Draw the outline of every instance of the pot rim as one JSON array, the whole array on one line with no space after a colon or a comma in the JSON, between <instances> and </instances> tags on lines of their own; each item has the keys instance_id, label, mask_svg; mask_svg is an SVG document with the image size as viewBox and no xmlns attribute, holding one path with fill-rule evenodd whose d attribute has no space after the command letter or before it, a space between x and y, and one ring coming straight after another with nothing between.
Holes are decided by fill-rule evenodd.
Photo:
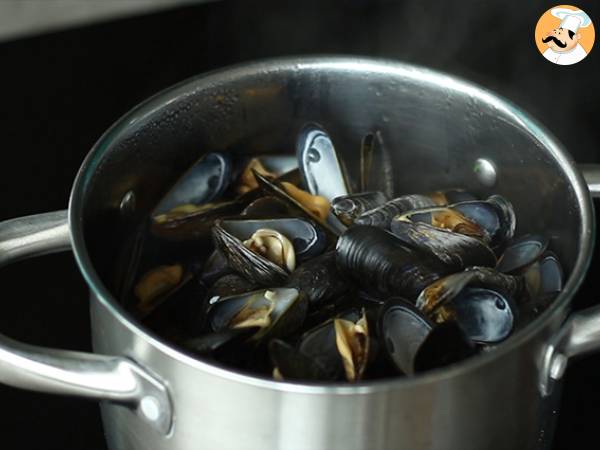
<instances>
[{"instance_id":1,"label":"pot rim","mask_svg":"<svg viewBox=\"0 0 600 450\"><path fill-rule=\"evenodd\" d=\"M313 394L366 394L430 383L436 383L471 372L506 355L535 336L550 320L552 316L568 304L582 283L590 265L595 237L595 223L591 197L584 179L577 169L573 160L560 143L547 129L510 101L488 90L462 78L420 66L386 59L337 55L318 55L267 59L225 67L189 78L163 90L134 107L115 122L99 139L85 158L74 181L69 202L69 223L73 252L80 270L94 297L130 331L173 359L206 373L249 385L280 391ZM563 290L548 309L522 329L515 333L491 352L481 354L454 365L433 370L415 377L400 377L396 379L370 380L353 385L339 383L326 385L296 382L279 382L236 372L201 361L177 349L161 338L143 327L115 300L95 271L85 245L83 230L83 195L103 157L115 138L133 124L145 120L157 110L194 90L257 73L312 70L325 68L364 74L366 72L387 73L415 80L425 84L444 85L449 88L469 95L493 106L514 119L560 163L576 195L581 219L578 255L574 268Z\"/></svg>"}]
</instances>

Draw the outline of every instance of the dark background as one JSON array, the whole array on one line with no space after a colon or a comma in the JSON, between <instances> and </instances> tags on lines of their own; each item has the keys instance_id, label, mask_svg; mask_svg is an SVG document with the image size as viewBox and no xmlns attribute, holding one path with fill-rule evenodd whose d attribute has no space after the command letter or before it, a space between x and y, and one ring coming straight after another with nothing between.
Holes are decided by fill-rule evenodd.
<instances>
[{"instance_id":1,"label":"dark background","mask_svg":"<svg viewBox=\"0 0 600 450\"><path fill-rule=\"evenodd\" d=\"M242 0L217 2L76 29L0 44L0 219L65 208L73 178L83 158L100 134L124 112L151 94L194 74L234 63L278 55L326 53L356 54L388 57L430 66L469 78L508 97L538 118L561 140L579 162L600 162L600 91L597 86L600 73L600 49L593 50L583 62L566 68L550 64L536 51L532 36L538 17L554 3L540 1L418 1L364 0L322 1ZM11 337L53 347L90 350L87 290L69 253L21 263L2 270L0 330ZM105 449L98 408L95 403L20 391L0 385L0 444L1 448ZM568 370L554 449L595 448L583 443L597 440L597 418L600 411L600 356L579 361ZM591 276L575 301L575 308L589 306L599 298L600 281ZM590 1L576 3L600 25L600 4ZM596 273L600 262L599 250L590 273Z\"/></svg>"}]
</instances>

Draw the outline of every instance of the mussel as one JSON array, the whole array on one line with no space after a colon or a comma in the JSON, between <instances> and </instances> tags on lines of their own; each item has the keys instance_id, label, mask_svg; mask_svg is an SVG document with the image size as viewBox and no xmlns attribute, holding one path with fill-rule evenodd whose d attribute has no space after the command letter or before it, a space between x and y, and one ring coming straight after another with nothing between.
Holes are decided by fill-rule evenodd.
<instances>
[{"instance_id":1,"label":"mussel","mask_svg":"<svg viewBox=\"0 0 600 450\"><path fill-rule=\"evenodd\" d=\"M241 240L248 239L260 229L265 229L274 230L287 237L293 245L296 258L300 261L312 258L321 254L327 246L327 237L321 228L309 220L301 218L293 218L255 219L241 216L236 218L225 218L219 221L219 226L232 235Z\"/></svg>"},{"instance_id":2,"label":"mussel","mask_svg":"<svg viewBox=\"0 0 600 450\"><path fill-rule=\"evenodd\" d=\"M351 194L334 198L331 203L332 211L341 222L345 225L351 225L355 220L358 217L367 211L375 208L385 203L388 199L381 191L371 191L357 194Z\"/></svg>"},{"instance_id":3,"label":"mussel","mask_svg":"<svg viewBox=\"0 0 600 450\"><path fill-rule=\"evenodd\" d=\"M289 277L286 286L290 287L294 287L305 293L312 309L318 309L325 305L337 305L346 298L343 295L351 289L351 284L347 278L339 271L336 265L336 253L332 251L307 261L298 267Z\"/></svg>"},{"instance_id":4,"label":"mussel","mask_svg":"<svg viewBox=\"0 0 600 450\"><path fill-rule=\"evenodd\" d=\"M215 246L231 267L250 281L266 286L281 284L286 280L289 274L295 267L295 255L293 246L288 238L274 230L260 229L251 236L237 237L224 228L221 220L217 220L212 229Z\"/></svg>"},{"instance_id":5,"label":"mussel","mask_svg":"<svg viewBox=\"0 0 600 450\"><path fill-rule=\"evenodd\" d=\"M377 227L360 225L351 227L338 239L336 247L336 261L339 269L348 274L364 289L373 290L382 294L396 296L401 296L411 300L415 299L420 292L434 281L450 272L448 268L438 260L432 257L427 253L407 246L392 234Z\"/></svg>"},{"instance_id":6,"label":"mussel","mask_svg":"<svg viewBox=\"0 0 600 450\"><path fill-rule=\"evenodd\" d=\"M463 272L459 272L437 281L425 289L419 296L417 300L417 306L431 319L438 324L450 320L455 320L472 341L486 344L498 342L505 339L511 332L516 321L516 313L517 309L512 295L525 289L523 280L505 275L486 268L473 268Z\"/></svg>"},{"instance_id":7,"label":"mussel","mask_svg":"<svg viewBox=\"0 0 600 450\"><path fill-rule=\"evenodd\" d=\"M459 271L470 266L485 266L494 267L496 263L496 257L493 251L480 239L443 229L434 227L428 224L419 222L414 223L406 220L398 220L394 219L391 224L391 232L397 237L408 245L421 249L436 257L454 271Z\"/></svg>"},{"instance_id":8,"label":"mussel","mask_svg":"<svg viewBox=\"0 0 600 450\"><path fill-rule=\"evenodd\" d=\"M414 359L417 351L435 325L419 310L412 304L400 298L393 298L388 300L382 309L378 320L379 334L387 354L394 365L401 373L411 375L414 371Z\"/></svg>"},{"instance_id":9,"label":"mussel","mask_svg":"<svg viewBox=\"0 0 600 450\"><path fill-rule=\"evenodd\" d=\"M213 201L220 197L228 187L231 181L232 167L231 161L229 156L221 153L207 153L186 171L164 196L154 209L152 216L154 217L166 214L176 208L180 208L184 205L196 206L205 204Z\"/></svg>"},{"instance_id":10,"label":"mussel","mask_svg":"<svg viewBox=\"0 0 600 450\"><path fill-rule=\"evenodd\" d=\"M360 187L361 192L376 191L380 191L388 198L392 198L394 194L394 182L391 157L388 150L383 141L382 134L379 130L365 135L361 143L360 164Z\"/></svg>"},{"instance_id":11,"label":"mussel","mask_svg":"<svg viewBox=\"0 0 600 450\"><path fill-rule=\"evenodd\" d=\"M277 371L277 375L283 379L295 379L300 378L307 379L336 380L342 377L351 382L359 381L365 372L369 358L370 339L368 321L365 311L349 310L333 318L306 332L301 338L296 348L281 343L273 344L270 350L270 354Z\"/></svg>"},{"instance_id":12,"label":"mussel","mask_svg":"<svg viewBox=\"0 0 600 450\"><path fill-rule=\"evenodd\" d=\"M344 170L339 160L331 139L325 130L315 124L306 124L298 136L296 147L300 170L306 185L311 194L323 197L329 201L337 197L347 195L349 191Z\"/></svg>"},{"instance_id":13,"label":"mussel","mask_svg":"<svg viewBox=\"0 0 600 450\"><path fill-rule=\"evenodd\" d=\"M539 235L529 234L531 235L525 235L511 242L505 250L498 262L497 270L504 273L518 273L525 268L536 262L544 253L548 246L549 242L547 238Z\"/></svg>"},{"instance_id":14,"label":"mussel","mask_svg":"<svg viewBox=\"0 0 600 450\"><path fill-rule=\"evenodd\" d=\"M354 220L354 224L375 226L381 228L388 229L393 218L403 213L435 205L433 201L427 196L414 194L416 195L405 195L393 199L373 209L366 211Z\"/></svg>"},{"instance_id":15,"label":"mussel","mask_svg":"<svg viewBox=\"0 0 600 450\"><path fill-rule=\"evenodd\" d=\"M207 319L212 331L217 332L228 329L257 327L258 331L250 337L255 343L266 337L272 338L279 337L284 337L293 333L302 325L307 309L307 302L305 296L295 289L291 288L269 288L228 297L213 299L207 311Z\"/></svg>"}]
</instances>

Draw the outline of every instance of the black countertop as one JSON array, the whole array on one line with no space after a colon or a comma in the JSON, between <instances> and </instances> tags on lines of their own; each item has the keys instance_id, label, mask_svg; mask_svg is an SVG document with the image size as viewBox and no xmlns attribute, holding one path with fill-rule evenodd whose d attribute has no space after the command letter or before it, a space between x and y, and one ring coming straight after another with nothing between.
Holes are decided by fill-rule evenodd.
<instances>
[{"instance_id":1,"label":"black countertop","mask_svg":"<svg viewBox=\"0 0 600 450\"><path fill-rule=\"evenodd\" d=\"M315 53L345 53L381 56L405 60L460 74L507 96L539 118L561 140L580 162L600 162L600 129L595 125L600 114L600 92L597 87L600 63L600 50L596 50L577 66L561 68L549 64L534 50L532 35L538 16L553 4L544 2L430 2L377 0L277 2L241 1L219 2L1 44L0 168L0 219L65 208L71 184L80 163L97 138L118 117L144 98L186 77L224 65L269 56ZM87 289L69 253L23 262L1 270L3 312L0 316L0 330L8 336L35 344L79 350L90 350ZM26 392L0 386L2 448L106 449L98 409L94 402ZM575 363L568 369L554 449L589 448L580 443L595 441L600 401L600 390L594 388L600 378L600 357L591 357ZM590 276L573 304L577 309L597 302L600 279ZM600 24L600 6L581 1L579 5ZM597 274L600 258L598 248L591 272Z\"/></svg>"}]
</instances>

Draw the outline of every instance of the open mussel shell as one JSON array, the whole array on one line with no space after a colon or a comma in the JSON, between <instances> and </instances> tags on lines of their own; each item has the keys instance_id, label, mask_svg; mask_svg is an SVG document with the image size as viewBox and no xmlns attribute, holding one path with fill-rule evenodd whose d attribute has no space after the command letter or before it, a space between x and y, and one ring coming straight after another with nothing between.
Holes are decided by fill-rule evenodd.
<instances>
[{"instance_id":1,"label":"open mussel shell","mask_svg":"<svg viewBox=\"0 0 600 450\"><path fill-rule=\"evenodd\" d=\"M285 236L292 242L297 260L304 260L312 258L322 253L325 249L327 245L327 237L320 227L307 219L299 218L252 219L243 217L223 219L219 221L220 226L226 231L240 240L243 241L251 237L254 233L260 229L267 229L274 230Z\"/></svg>"},{"instance_id":2,"label":"open mussel shell","mask_svg":"<svg viewBox=\"0 0 600 450\"><path fill-rule=\"evenodd\" d=\"M444 206L462 202L478 200L477 196L463 189L448 189L446 190L436 191L427 195L434 201L434 203L439 206Z\"/></svg>"},{"instance_id":3,"label":"open mussel shell","mask_svg":"<svg viewBox=\"0 0 600 450\"><path fill-rule=\"evenodd\" d=\"M310 330L303 334L298 345L298 350L309 358L313 359L318 366L326 369L329 376L327 379L338 379L345 376L348 381L356 381L361 378L365 370L368 357L361 361L362 366L353 372L348 369L345 362L345 356L352 350L347 347L342 335L340 323L358 324L362 321L366 322L366 312L353 308L343 312L336 317L325 322ZM365 350L368 354L369 338L365 336L367 340L362 344L367 346Z\"/></svg>"},{"instance_id":4,"label":"open mussel shell","mask_svg":"<svg viewBox=\"0 0 600 450\"><path fill-rule=\"evenodd\" d=\"M229 266L249 280L258 284L268 286L284 283L288 276L288 272L277 264L246 247L242 241L224 229L221 225L221 221L217 221L212 229L213 239L216 247L221 254L228 262Z\"/></svg>"},{"instance_id":5,"label":"open mussel shell","mask_svg":"<svg viewBox=\"0 0 600 450\"><path fill-rule=\"evenodd\" d=\"M541 287L540 291L542 295L553 294L557 294L561 292L564 286L564 272L557 256L551 252L546 252L539 261L539 267L541 283Z\"/></svg>"},{"instance_id":6,"label":"open mussel shell","mask_svg":"<svg viewBox=\"0 0 600 450\"><path fill-rule=\"evenodd\" d=\"M307 310L307 300L297 289L289 288L269 288L218 299L209 306L207 314L207 319L211 329L216 332L231 328L238 328L259 327L259 330L251 337L255 342L267 337L271 338L282 337L292 334L302 326Z\"/></svg>"},{"instance_id":7,"label":"open mussel shell","mask_svg":"<svg viewBox=\"0 0 600 450\"><path fill-rule=\"evenodd\" d=\"M449 269L437 259L422 251L407 246L392 234L380 228L369 226L358 225L349 228L337 241L336 250L336 262L340 270L353 278L363 289L372 290L384 295L401 296L411 300L415 299L423 289L439 278L449 273Z\"/></svg>"},{"instance_id":8,"label":"open mussel shell","mask_svg":"<svg viewBox=\"0 0 600 450\"><path fill-rule=\"evenodd\" d=\"M499 260L496 269L501 272L511 274L518 273L530 265L534 263L543 255L547 248L549 243L548 239L544 236L533 234L529 234L521 237L513 241L507 246Z\"/></svg>"},{"instance_id":9,"label":"open mussel shell","mask_svg":"<svg viewBox=\"0 0 600 450\"><path fill-rule=\"evenodd\" d=\"M338 269L336 265L336 257L335 252L331 251L305 262L293 271L285 286L294 287L305 293L312 309L317 309L326 304L332 304L336 305L345 298L344 294L348 292L351 287L351 283L342 274Z\"/></svg>"},{"instance_id":10,"label":"open mussel shell","mask_svg":"<svg viewBox=\"0 0 600 450\"><path fill-rule=\"evenodd\" d=\"M482 240L465 235L434 227L428 224L394 219L391 223L391 231L394 235L407 244L425 251L436 257L454 271L459 271L470 266L485 266L494 267L497 261L494 253Z\"/></svg>"},{"instance_id":11,"label":"open mussel shell","mask_svg":"<svg viewBox=\"0 0 600 450\"><path fill-rule=\"evenodd\" d=\"M435 321L441 321L447 318L443 308L446 304L450 302L460 294L462 290L468 287L486 288L499 292L512 299L519 299L526 294L525 283L523 277L518 277L504 274L493 269L484 267L472 267L460 272L454 273L438 280L425 288L419 295L416 302L416 306Z\"/></svg>"},{"instance_id":12,"label":"open mussel shell","mask_svg":"<svg viewBox=\"0 0 600 450\"><path fill-rule=\"evenodd\" d=\"M232 165L229 156L221 153L208 153L202 157L184 173L168 192L163 197L154 210L152 214L153 217L164 214L181 205L201 205L212 201L220 197L226 190L231 182L232 174Z\"/></svg>"},{"instance_id":13,"label":"open mussel shell","mask_svg":"<svg viewBox=\"0 0 600 450\"><path fill-rule=\"evenodd\" d=\"M413 368L415 373L419 373L457 363L475 354L476 349L472 342L467 337L461 327L454 320L435 325L417 350L413 360Z\"/></svg>"},{"instance_id":14,"label":"open mussel shell","mask_svg":"<svg viewBox=\"0 0 600 450\"><path fill-rule=\"evenodd\" d=\"M260 186L267 195L271 195L286 202L298 213L307 217L317 223L327 231L334 236L338 236L341 230L333 226L327 221L330 210L330 204L324 197L318 196L313 196L309 193L294 187L302 197L307 199L303 203L286 191L286 186L277 180L273 180L256 173L255 176Z\"/></svg>"},{"instance_id":15,"label":"open mussel shell","mask_svg":"<svg viewBox=\"0 0 600 450\"><path fill-rule=\"evenodd\" d=\"M184 341L183 346L187 349L197 354L215 356L220 352L226 351L248 339L259 331L260 327L249 327L247 328L229 328L221 330L218 332L213 332Z\"/></svg>"},{"instance_id":16,"label":"open mussel shell","mask_svg":"<svg viewBox=\"0 0 600 450\"><path fill-rule=\"evenodd\" d=\"M451 231L484 240L486 243L490 243L491 238L485 229L477 223L468 218L458 211L447 206L445 207L428 207L404 213L395 218L395 220L402 221L407 221L417 223L425 223L434 227Z\"/></svg>"},{"instance_id":17,"label":"open mussel shell","mask_svg":"<svg viewBox=\"0 0 600 450\"><path fill-rule=\"evenodd\" d=\"M176 208L167 213L155 216L152 221L151 230L152 234L167 239L181 241L200 239L205 238L210 235L210 231L215 220L221 217L237 214L243 209L245 204L242 198L230 201L224 201L216 203L206 203L200 206L190 205L185 205L180 208Z\"/></svg>"},{"instance_id":18,"label":"open mussel shell","mask_svg":"<svg viewBox=\"0 0 600 450\"><path fill-rule=\"evenodd\" d=\"M516 224L516 218L513 206L506 198L499 195L495 195L484 201L471 201L454 204L450 206L450 208L461 213L470 220L478 224L486 231L490 238L490 246L495 249L503 247L514 235Z\"/></svg>"},{"instance_id":19,"label":"open mussel shell","mask_svg":"<svg viewBox=\"0 0 600 450\"><path fill-rule=\"evenodd\" d=\"M265 196L257 199L249 204L241 213L242 216L257 217L270 217L274 218L279 217L288 217L294 214L292 209L291 209L289 204L273 196Z\"/></svg>"},{"instance_id":20,"label":"open mussel shell","mask_svg":"<svg viewBox=\"0 0 600 450\"><path fill-rule=\"evenodd\" d=\"M406 212L428 207L436 205L430 197L422 195L415 194L413 195L405 195L392 199L381 205L365 212L355 219L354 223L358 225L369 225L385 229L389 229L392 219L397 216Z\"/></svg>"},{"instance_id":21,"label":"open mussel shell","mask_svg":"<svg viewBox=\"0 0 600 450\"><path fill-rule=\"evenodd\" d=\"M362 192L373 191L380 191L388 198L392 198L394 194L394 189L393 166L388 148L385 145L380 131L376 131L365 135L361 143L360 164L360 187Z\"/></svg>"},{"instance_id":22,"label":"open mussel shell","mask_svg":"<svg viewBox=\"0 0 600 450\"><path fill-rule=\"evenodd\" d=\"M331 139L325 130L312 122L303 127L299 134L296 146L297 157L304 182L311 194L321 196L330 201L336 197L348 195L349 191L344 171L338 157Z\"/></svg>"},{"instance_id":23,"label":"open mussel shell","mask_svg":"<svg viewBox=\"0 0 600 450\"><path fill-rule=\"evenodd\" d=\"M435 325L419 310L404 299L389 299L381 310L378 325L380 339L383 343L388 356L397 369L404 374L413 374L414 359L417 351Z\"/></svg>"},{"instance_id":24,"label":"open mussel shell","mask_svg":"<svg viewBox=\"0 0 600 450\"><path fill-rule=\"evenodd\" d=\"M460 292L458 296L453 299L450 305L455 315L456 320L467 336L474 342L486 344L497 343L507 338L510 334L514 325L516 308L512 301L498 292L489 289L477 288L466 288Z\"/></svg>"},{"instance_id":25,"label":"open mussel shell","mask_svg":"<svg viewBox=\"0 0 600 450\"><path fill-rule=\"evenodd\" d=\"M380 191L372 191L370 192L364 192L356 194L351 194L334 198L331 203L332 211L343 224L348 226L352 224L355 219L367 211L375 208L385 203L388 199L385 194Z\"/></svg>"},{"instance_id":26,"label":"open mussel shell","mask_svg":"<svg viewBox=\"0 0 600 450\"><path fill-rule=\"evenodd\" d=\"M330 366L322 367L317 360L305 354L300 350L284 341L278 339L274 339L270 341L268 349L271 361L274 367L274 378L282 380L334 381L340 377L342 367L334 369Z\"/></svg>"},{"instance_id":27,"label":"open mussel shell","mask_svg":"<svg viewBox=\"0 0 600 450\"><path fill-rule=\"evenodd\" d=\"M210 299L216 299L229 296L242 294L248 292L258 289L256 284L249 281L241 275L232 273L233 274L228 274L218 278L210 288L207 297Z\"/></svg>"}]
</instances>

